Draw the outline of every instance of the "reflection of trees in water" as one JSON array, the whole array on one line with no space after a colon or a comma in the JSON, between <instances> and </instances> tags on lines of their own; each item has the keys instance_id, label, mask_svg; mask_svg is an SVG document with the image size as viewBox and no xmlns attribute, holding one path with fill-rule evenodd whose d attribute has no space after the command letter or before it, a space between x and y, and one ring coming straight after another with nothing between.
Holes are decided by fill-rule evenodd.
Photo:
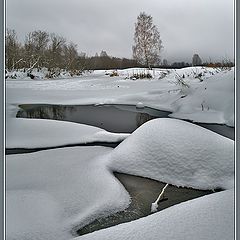
<instances>
[{"instance_id":1,"label":"reflection of trees in water","mask_svg":"<svg viewBox=\"0 0 240 240\"><path fill-rule=\"evenodd\" d=\"M62 106L63 109L64 107L65 116L72 116L73 114L74 113L78 111L78 106L74 106L68 105L70 106Z\"/></svg>"},{"instance_id":2,"label":"reflection of trees in water","mask_svg":"<svg viewBox=\"0 0 240 240\"><path fill-rule=\"evenodd\" d=\"M63 120L65 116L66 107L64 106L56 106L52 105L54 106L39 106L34 108L22 110L18 111L16 117L30 118L47 119Z\"/></svg>"},{"instance_id":3,"label":"reflection of trees in water","mask_svg":"<svg viewBox=\"0 0 240 240\"><path fill-rule=\"evenodd\" d=\"M137 113L136 118L137 127L141 126L141 125L150 120L154 118L153 117L146 113Z\"/></svg>"},{"instance_id":4,"label":"reflection of trees in water","mask_svg":"<svg viewBox=\"0 0 240 240\"><path fill-rule=\"evenodd\" d=\"M25 105L24 106L20 106L21 108L22 109L18 111L16 117L25 118L45 119L64 120L71 118L72 115L73 117L74 112L78 111L80 109L76 106L56 105ZM136 126L138 127L142 125L144 123L154 118L149 115L150 114L144 113L139 113L141 112L137 113L135 118L136 120ZM88 109L89 111L89 106Z\"/></svg>"}]
</instances>

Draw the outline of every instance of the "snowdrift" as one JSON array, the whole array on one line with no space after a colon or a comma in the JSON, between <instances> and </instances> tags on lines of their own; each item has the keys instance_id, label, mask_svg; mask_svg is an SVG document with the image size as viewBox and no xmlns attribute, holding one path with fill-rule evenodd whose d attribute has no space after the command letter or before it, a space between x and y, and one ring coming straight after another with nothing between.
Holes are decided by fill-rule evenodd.
<instances>
[{"instance_id":1,"label":"snowdrift","mask_svg":"<svg viewBox=\"0 0 240 240\"><path fill-rule=\"evenodd\" d=\"M178 186L183 186L201 189L211 189L220 188L227 189L233 187L234 175L234 142L231 140L206 129L181 120L171 119L156 119L148 122L143 125L134 132L116 148L111 152L109 157L110 161L109 165L112 170L150 178Z\"/></svg>"}]
</instances>

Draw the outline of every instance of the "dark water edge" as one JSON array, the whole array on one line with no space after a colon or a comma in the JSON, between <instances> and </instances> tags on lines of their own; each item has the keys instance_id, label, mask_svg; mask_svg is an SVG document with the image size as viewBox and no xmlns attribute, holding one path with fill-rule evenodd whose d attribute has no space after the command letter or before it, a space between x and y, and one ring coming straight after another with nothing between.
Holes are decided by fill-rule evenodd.
<instances>
[{"instance_id":1,"label":"dark water edge","mask_svg":"<svg viewBox=\"0 0 240 240\"><path fill-rule=\"evenodd\" d=\"M157 181L147 178L141 177L120 173L115 172L114 175L122 184L131 196L131 203L129 207L125 210L111 215L107 217L97 219L91 223L79 229L77 225L72 231L73 236L79 236L90 233L95 231L113 226L119 224L131 221L147 216L151 214L151 205L157 198L162 189L166 183L161 182ZM190 188L177 187L170 184L165 190L164 199L159 204L158 211L160 211L167 208L185 201L200 197L209 194L213 193L213 191L207 190L198 190Z\"/></svg>"},{"instance_id":2,"label":"dark water edge","mask_svg":"<svg viewBox=\"0 0 240 240\"><path fill-rule=\"evenodd\" d=\"M136 106L128 105L61 105L39 104L26 104L22 105L19 105L20 109L17 113L16 117L27 118L45 119L49 119L67 121L89 125L101 128L111 132L120 133L131 133L144 123L152 119L157 118L168 117L170 112L156 110L151 108L136 108Z\"/></svg>"},{"instance_id":3,"label":"dark water edge","mask_svg":"<svg viewBox=\"0 0 240 240\"><path fill-rule=\"evenodd\" d=\"M24 105L19 105L20 109L17 113L16 117L27 118L50 119L66 121L85 124L101 128L111 132L122 133L131 133L144 123L152 119L161 118L169 118L169 114L172 112L158 110L153 108L148 107L138 108L134 105L123 105L119 104L111 105L62 105L38 104L22 104ZM208 129L233 140L234 140L235 136L235 131L234 127L230 127L226 125L218 124L199 123L188 120L182 120L187 121L197 125Z\"/></svg>"},{"instance_id":4,"label":"dark water edge","mask_svg":"<svg viewBox=\"0 0 240 240\"><path fill-rule=\"evenodd\" d=\"M121 141L119 142L96 142L80 144L70 144L58 146L49 147L37 148L6 148L5 151L6 155L17 154L22 154L36 152L44 150L57 149L69 147L89 146L99 146L115 148L116 147L121 143Z\"/></svg>"},{"instance_id":5,"label":"dark water edge","mask_svg":"<svg viewBox=\"0 0 240 240\"><path fill-rule=\"evenodd\" d=\"M122 133L131 133L140 126L151 119L162 118L167 118L172 112L162 111L147 107L141 108L131 105L70 105L29 104L21 105L16 117L26 118L49 119L67 121L96 126L111 132ZM106 217L99 218L83 227L79 225L74 227L71 232L73 236L79 236L119 224L135 220L147 216L151 214L151 205L157 198L162 189L165 185L165 183L146 178L120 173L114 173L114 175L122 184L129 193L131 198L131 204L127 209ZM213 193L213 191L207 191L178 187L169 184L165 192L165 198L159 203L158 211L189 200ZM6 154L13 154L26 153L50 149L79 146L97 146L115 147L121 142L115 143L96 142L85 144L72 144L61 146L43 148L27 149L6 149ZM234 139L234 129L225 125L196 123L192 123L203 127L229 138Z\"/></svg>"},{"instance_id":6,"label":"dark water edge","mask_svg":"<svg viewBox=\"0 0 240 240\"><path fill-rule=\"evenodd\" d=\"M197 125L205 128L219 134L228 138L232 140L235 140L235 129L236 128L232 127L222 124L218 124L202 123L197 123Z\"/></svg>"}]
</instances>

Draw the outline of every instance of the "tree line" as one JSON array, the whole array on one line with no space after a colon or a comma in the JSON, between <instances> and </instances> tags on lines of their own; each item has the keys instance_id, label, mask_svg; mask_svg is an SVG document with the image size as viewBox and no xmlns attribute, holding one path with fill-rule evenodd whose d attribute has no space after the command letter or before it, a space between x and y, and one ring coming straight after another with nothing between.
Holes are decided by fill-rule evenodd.
<instances>
[{"instance_id":1,"label":"tree line","mask_svg":"<svg viewBox=\"0 0 240 240\"><path fill-rule=\"evenodd\" d=\"M220 63L202 63L202 61L198 54L194 54L191 63L179 62L175 62L170 65L165 58L161 62L161 51L163 48L162 42L159 31L153 23L152 16L142 12L137 18L137 22L135 23L134 44L132 47L133 59L112 57L108 55L106 51L101 51L101 53L94 56L88 56L84 53L79 54L77 44L71 42L67 42L66 38L57 34L39 30L27 33L23 44L19 41L15 30L7 29L6 34L5 49L6 53L5 64L7 71L22 69L28 73L31 73L32 69L48 68L48 78L60 75L60 71L65 70L74 75L80 74L86 70L111 69L120 69L136 67L145 67L149 68L153 67L176 68L181 68L191 66L216 66L228 65L233 66L233 63L225 60Z\"/></svg>"},{"instance_id":2,"label":"tree line","mask_svg":"<svg viewBox=\"0 0 240 240\"><path fill-rule=\"evenodd\" d=\"M30 73L33 68L39 69L43 68L47 68L50 73L56 73L61 70L65 70L73 73L74 74L80 73L85 70L106 69L118 69L133 67L144 67L134 59L120 58L109 56L106 51L101 51L101 53L90 57L83 53L78 54L77 44L71 42L67 42L66 38L63 37L54 33L49 33L39 30L28 33L25 37L24 44L19 41L15 30L7 29L6 33L5 56L6 54L5 63L6 69L9 71L21 69Z\"/></svg>"},{"instance_id":3,"label":"tree line","mask_svg":"<svg viewBox=\"0 0 240 240\"><path fill-rule=\"evenodd\" d=\"M65 38L54 33L50 34L46 32L41 30L30 32L25 36L25 40L23 44L18 41L17 35L15 30L7 29L6 36L6 49L6 69L11 70L16 69L20 69L24 68L28 71L31 71L31 69L36 68L40 69L41 68L46 67L50 69L59 68L63 68L69 70L77 69L77 57L78 59L77 45L72 42L68 43Z\"/></svg>"}]
</instances>

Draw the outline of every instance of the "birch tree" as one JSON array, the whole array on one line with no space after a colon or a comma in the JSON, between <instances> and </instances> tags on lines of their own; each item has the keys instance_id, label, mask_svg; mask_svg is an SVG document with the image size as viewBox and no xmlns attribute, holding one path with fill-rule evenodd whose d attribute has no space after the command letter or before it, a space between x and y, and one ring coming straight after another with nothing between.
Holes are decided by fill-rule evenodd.
<instances>
[{"instance_id":1,"label":"birch tree","mask_svg":"<svg viewBox=\"0 0 240 240\"><path fill-rule=\"evenodd\" d=\"M137 17L137 21L135 24L134 44L132 49L133 51L133 58L139 63L148 66L149 68L152 66L160 63L160 52L163 47L162 42L160 38L160 34L157 28L153 23L153 20L151 15L147 15L147 14L143 12Z\"/></svg>"}]
</instances>

